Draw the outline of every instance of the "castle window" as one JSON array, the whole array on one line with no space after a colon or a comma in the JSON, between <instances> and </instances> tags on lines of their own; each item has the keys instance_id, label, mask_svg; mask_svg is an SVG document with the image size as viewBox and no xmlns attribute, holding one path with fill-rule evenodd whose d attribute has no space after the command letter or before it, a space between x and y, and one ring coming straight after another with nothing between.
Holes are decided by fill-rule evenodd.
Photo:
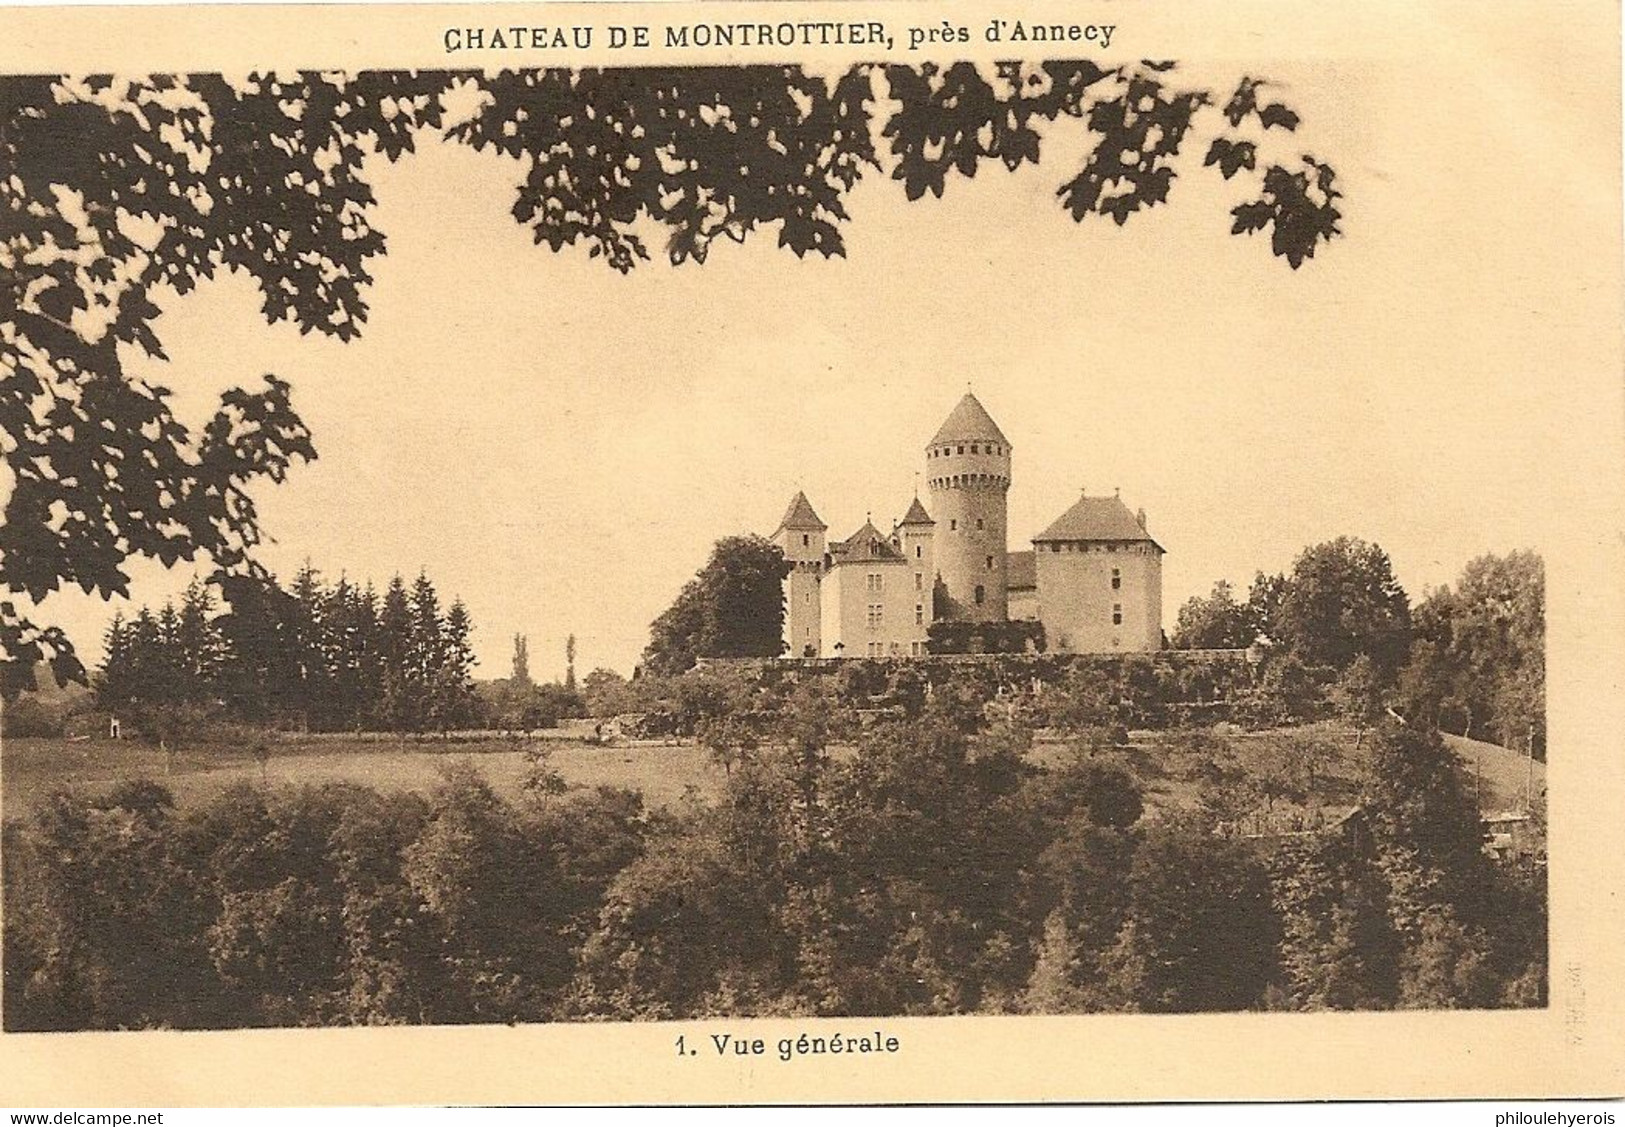
<instances>
[{"instance_id":1,"label":"castle window","mask_svg":"<svg viewBox=\"0 0 1625 1127\"><path fill-rule=\"evenodd\" d=\"M950 524L950 531L957 531L957 519L951 519Z\"/></svg>"},{"instance_id":2,"label":"castle window","mask_svg":"<svg viewBox=\"0 0 1625 1127\"><path fill-rule=\"evenodd\" d=\"M878 629L883 623L883 604L869 604L867 608L867 624L870 629Z\"/></svg>"},{"instance_id":3,"label":"castle window","mask_svg":"<svg viewBox=\"0 0 1625 1127\"><path fill-rule=\"evenodd\" d=\"M994 557L990 555L985 557L985 566L986 570L992 570L994 566Z\"/></svg>"},{"instance_id":4,"label":"castle window","mask_svg":"<svg viewBox=\"0 0 1625 1127\"><path fill-rule=\"evenodd\" d=\"M976 605L983 605L985 601L985 589L983 585L977 585L974 590L974 601Z\"/></svg>"},{"instance_id":5,"label":"castle window","mask_svg":"<svg viewBox=\"0 0 1625 1127\"><path fill-rule=\"evenodd\" d=\"M978 530L983 530L985 526L983 518L978 518L976 526Z\"/></svg>"},{"instance_id":6,"label":"castle window","mask_svg":"<svg viewBox=\"0 0 1625 1127\"><path fill-rule=\"evenodd\" d=\"M1123 620L1121 604L1113 604L1112 621L1114 625L1121 625Z\"/></svg>"},{"instance_id":7,"label":"castle window","mask_svg":"<svg viewBox=\"0 0 1625 1127\"><path fill-rule=\"evenodd\" d=\"M883 588L883 574L877 573L871 573L867 575L867 589L871 592L880 592Z\"/></svg>"},{"instance_id":8,"label":"castle window","mask_svg":"<svg viewBox=\"0 0 1625 1127\"><path fill-rule=\"evenodd\" d=\"M973 454L978 454L978 444L972 444L969 451Z\"/></svg>"},{"instance_id":9,"label":"castle window","mask_svg":"<svg viewBox=\"0 0 1625 1127\"><path fill-rule=\"evenodd\" d=\"M962 444L957 446L957 453L962 454L966 451Z\"/></svg>"},{"instance_id":10,"label":"castle window","mask_svg":"<svg viewBox=\"0 0 1625 1127\"><path fill-rule=\"evenodd\" d=\"M1113 568L1111 574L1111 586L1113 590L1117 590L1121 588L1121 576L1119 568Z\"/></svg>"},{"instance_id":11,"label":"castle window","mask_svg":"<svg viewBox=\"0 0 1625 1127\"><path fill-rule=\"evenodd\" d=\"M923 557L923 545L916 545L916 559Z\"/></svg>"},{"instance_id":12,"label":"castle window","mask_svg":"<svg viewBox=\"0 0 1625 1127\"><path fill-rule=\"evenodd\" d=\"M916 609L916 625L923 625L923 604L917 604Z\"/></svg>"},{"instance_id":13,"label":"castle window","mask_svg":"<svg viewBox=\"0 0 1625 1127\"><path fill-rule=\"evenodd\" d=\"M923 590L923 573L916 572L914 576L916 590Z\"/></svg>"}]
</instances>

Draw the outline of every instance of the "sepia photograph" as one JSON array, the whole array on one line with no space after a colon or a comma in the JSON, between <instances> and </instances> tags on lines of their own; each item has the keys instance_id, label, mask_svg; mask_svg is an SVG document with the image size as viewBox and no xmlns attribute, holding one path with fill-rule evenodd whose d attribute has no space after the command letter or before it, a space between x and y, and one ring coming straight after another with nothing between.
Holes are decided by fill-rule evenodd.
<instances>
[{"instance_id":1,"label":"sepia photograph","mask_svg":"<svg viewBox=\"0 0 1625 1127\"><path fill-rule=\"evenodd\" d=\"M1 1040L40 1054L145 1046L148 1034L421 1027L629 1036L664 1069L722 1067L952 1070L953 1055L920 1044L967 1029L1066 1047L1044 1030L1194 1038L1178 1015L1229 1015L1290 1046L1361 1013L1358 1035L1397 1048L1446 1011L1510 1045L1572 1042L1551 1094L1596 1094L1621 1080L1592 1053L1619 1042L1619 906L1553 891L1618 878L1621 405L1618 11L1601 6L1560 25L1517 3L1313 17L1299 5L1261 5L1242 33L1214 12L1179 33L1167 6L815 4L390 7L216 12L228 46L195 42L204 8L108 14L170 46L62 48L89 15L0 9L16 33L0 56L0 585ZM1192 1089L1050 1074L999 1098L1182 1097ZM409 42L376 55L355 26Z\"/></svg>"}]
</instances>

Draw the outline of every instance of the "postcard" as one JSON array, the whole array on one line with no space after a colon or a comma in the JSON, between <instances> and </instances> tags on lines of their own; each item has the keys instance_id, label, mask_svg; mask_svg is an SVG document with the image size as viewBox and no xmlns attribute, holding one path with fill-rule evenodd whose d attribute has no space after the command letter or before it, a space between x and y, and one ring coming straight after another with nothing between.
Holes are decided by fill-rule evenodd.
<instances>
[{"instance_id":1,"label":"postcard","mask_svg":"<svg viewBox=\"0 0 1625 1127\"><path fill-rule=\"evenodd\" d=\"M1619 8L1604 4L1011 2L679 3L0 8L0 626L3 997L0 1084L20 1106L1276 1100L1619 1095L1622 1086L1625 620Z\"/></svg>"}]
</instances>

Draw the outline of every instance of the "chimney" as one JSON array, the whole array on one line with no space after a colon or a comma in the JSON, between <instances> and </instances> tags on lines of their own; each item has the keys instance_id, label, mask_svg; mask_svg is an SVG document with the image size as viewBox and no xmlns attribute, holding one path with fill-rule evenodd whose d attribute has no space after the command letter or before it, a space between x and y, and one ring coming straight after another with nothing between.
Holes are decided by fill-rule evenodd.
<instances>
[{"instance_id":1,"label":"chimney","mask_svg":"<svg viewBox=\"0 0 1625 1127\"><path fill-rule=\"evenodd\" d=\"M1137 511L1136 518L1142 530L1146 530L1147 524L1146 512L1142 506Z\"/></svg>"}]
</instances>

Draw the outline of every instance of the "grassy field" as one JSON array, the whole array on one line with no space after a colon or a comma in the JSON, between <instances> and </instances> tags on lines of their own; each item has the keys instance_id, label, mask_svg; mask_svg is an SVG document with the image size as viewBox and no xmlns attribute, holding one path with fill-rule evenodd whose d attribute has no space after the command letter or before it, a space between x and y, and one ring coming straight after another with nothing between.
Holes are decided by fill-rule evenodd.
<instances>
[{"instance_id":1,"label":"grassy field","mask_svg":"<svg viewBox=\"0 0 1625 1127\"><path fill-rule=\"evenodd\" d=\"M426 790L434 785L444 764L465 757L506 797L517 797L525 766L524 745L501 739L443 744L432 741L285 740L272 744L272 754L263 765L241 749L201 748L179 752L170 763L161 751L136 741L15 739L0 745L0 802L7 818L24 816L55 790L66 786L101 792L123 779L148 778L165 784L183 806L206 801L238 782L276 786L349 782L384 790ZM723 770L710 764L704 748L666 745L592 746L576 739L550 739L551 763L573 787L615 786L642 791L649 805L668 805L680 799L689 785L710 793L722 784Z\"/></svg>"},{"instance_id":2,"label":"grassy field","mask_svg":"<svg viewBox=\"0 0 1625 1127\"><path fill-rule=\"evenodd\" d=\"M165 784L183 806L206 801L235 783L289 785L352 782L383 790L426 790L434 785L444 764L466 756L503 796L517 797L526 765L523 742L499 738L456 741L322 737L276 739L263 765L241 747L190 748L171 756L138 741L15 739L0 742L0 806L8 818L24 817L59 787L102 792L120 780L146 777ZM642 791L649 807L666 806L680 800L690 786L709 798L725 781L722 770L710 762L705 749L691 745L647 744L592 745L570 731L550 733L545 742L552 752L552 765L573 789L612 786ZM1462 759L1486 813L1522 807L1529 771L1524 757L1495 745L1446 737ZM1194 804L1198 786L1186 768L1159 747L1155 733L1137 734L1133 749L1113 753L1141 782L1150 806L1169 808ZM1332 726L1318 726L1312 730L1339 750L1327 775L1321 800L1329 804L1351 801L1360 758L1351 732ZM1241 735L1231 738L1236 761L1244 770L1268 738ZM1057 763L1067 752L1064 744L1046 743L1034 748L1034 762ZM1544 788L1544 764L1533 765L1536 794Z\"/></svg>"}]
</instances>

